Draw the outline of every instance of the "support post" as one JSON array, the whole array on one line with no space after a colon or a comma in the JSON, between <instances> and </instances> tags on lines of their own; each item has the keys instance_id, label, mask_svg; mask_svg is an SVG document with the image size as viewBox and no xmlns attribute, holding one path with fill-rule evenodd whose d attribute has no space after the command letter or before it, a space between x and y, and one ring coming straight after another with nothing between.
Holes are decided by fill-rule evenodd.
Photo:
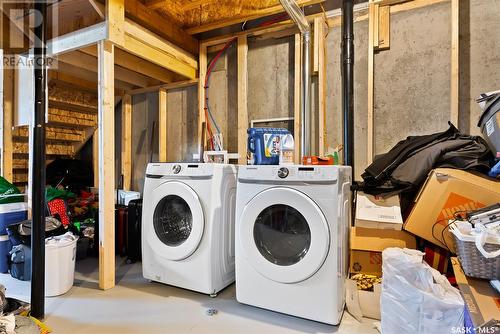
<instances>
[{"instance_id":1,"label":"support post","mask_svg":"<svg viewBox=\"0 0 500 334\"><path fill-rule=\"evenodd\" d=\"M167 90L163 88L159 90L159 97L158 101L159 105L159 162L167 162L167 145L168 135L167 131L168 127L168 121L167 98Z\"/></svg>"},{"instance_id":2,"label":"support post","mask_svg":"<svg viewBox=\"0 0 500 334\"><path fill-rule=\"evenodd\" d=\"M374 17L375 13L375 5L370 2L369 4L368 31L369 29L368 44L368 87L367 116L367 163L369 164L373 161L374 149L374 120L373 116L374 108L374 49L375 21Z\"/></svg>"},{"instance_id":3,"label":"support post","mask_svg":"<svg viewBox=\"0 0 500 334\"><path fill-rule=\"evenodd\" d=\"M354 177L354 161L355 163L354 154L354 96L353 92L354 84L354 50L353 17L353 0L343 0L342 9L342 94L342 103L344 118L343 120L344 124L344 164L352 167L352 174Z\"/></svg>"},{"instance_id":4,"label":"support post","mask_svg":"<svg viewBox=\"0 0 500 334\"><path fill-rule=\"evenodd\" d=\"M294 66L294 127L295 157L294 159L296 164L301 164L301 145L300 147L301 139L301 100L300 96L301 86L301 56L302 52L301 45L301 36L298 32L295 35Z\"/></svg>"},{"instance_id":5,"label":"support post","mask_svg":"<svg viewBox=\"0 0 500 334\"><path fill-rule=\"evenodd\" d=\"M2 162L1 169L2 175L7 181L12 182L13 180L13 155L12 132L13 121L14 81L14 70L10 69L3 69L3 111L2 115L3 119L2 124L2 134L1 161Z\"/></svg>"},{"instance_id":6,"label":"support post","mask_svg":"<svg viewBox=\"0 0 500 334\"><path fill-rule=\"evenodd\" d=\"M247 103L248 85L248 44L246 36L239 36L237 48L238 68L238 151L239 155L238 162L241 165L247 165L247 139L248 117Z\"/></svg>"},{"instance_id":7,"label":"support post","mask_svg":"<svg viewBox=\"0 0 500 334\"><path fill-rule=\"evenodd\" d=\"M202 139L203 137L203 125L206 121L205 114L205 82L207 71L207 46L204 44L200 44L199 57L199 71L198 94L198 130L197 134L198 138L198 147L199 161L202 162L203 160L203 153L205 144Z\"/></svg>"},{"instance_id":8,"label":"support post","mask_svg":"<svg viewBox=\"0 0 500 334\"><path fill-rule=\"evenodd\" d=\"M92 139L93 143L92 141L93 147L92 145L93 153L93 165L94 183L94 187L97 188L99 187L99 135L99 130L95 129Z\"/></svg>"},{"instance_id":9,"label":"support post","mask_svg":"<svg viewBox=\"0 0 500 334\"><path fill-rule=\"evenodd\" d=\"M125 94L122 99L122 153L121 160L122 164L121 168L123 177L123 190L131 190L132 174L132 114L131 95Z\"/></svg>"},{"instance_id":10,"label":"support post","mask_svg":"<svg viewBox=\"0 0 500 334\"><path fill-rule=\"evenodd\" d=\"M327 87L326 70L326 55L327 51L325 37L326 39L326 32L328 28L323 17L315 19L315 26L318 30L314 33L318 35L317 40L318 46L317 45L318 58L318 105L319 109L318 126L318 136L319 141L318 152L319 156L324 156L327 139L326 124L326 91Z\"/></svg>"},{"instance_id":11,"label":"support post","mask_svg":"<svg viewBox=\"0 0 500 334\"><path fill-rule=\"evenodd\" d=\"M124 35L125 17L125 13L124 0L106 0L106 18L108 33L108 40L118 45L124 45Z\"/></svg>"},{"instance_id":12,"label":"support post","mask_svg":"<svg viewBox=\"0 0 500 334\"><path fill-rule=\"evenodd\" d=\"M113 288L115 284L115 248L114 207L115 175L114 130L114 46L110 41L103 41L98 43L98 96L99 100L98 111L98 121L99 165L98 169L99 187L99 287L104 290Z\"/></svg>"},{"instance_id":13,"label":"support post","mask_svg":"<svg viewBox=\"0 0 500 334\"><path fill-rule=\"evenodd\" d=\"M33 160L32 171L33 175L32 200L32 223L31 246L32 258L31 271L32 275L31 280L31 315L36 318L43 319L45 315L45 185L46 181L45 134L45 127L47 104L46 94L47 84L47 69L45 64L46 54L47 22L47 2L35 2L35 11L40 14L41 22L35 29L35 41L34 49L35 63L34 74L35 78L34 101L34 113L31 126L33 127Z\"/></svg>"},{"instance_id":14,"label":"support post","mask_svg":"<svg viewBox=\"0 0 500 334\"><path fill-rule=\"evenodd\" d=\"M460 0L451 0L451 32L452 34L451 39L452 43L451 48L451 90L450 94L451 98L450 105L451 108L450 113L450 120L455 126L459 127L459 54L460 50L459 43L459 18L460 14L459 9L459 4Z\"/></svg>"}]
</instances>

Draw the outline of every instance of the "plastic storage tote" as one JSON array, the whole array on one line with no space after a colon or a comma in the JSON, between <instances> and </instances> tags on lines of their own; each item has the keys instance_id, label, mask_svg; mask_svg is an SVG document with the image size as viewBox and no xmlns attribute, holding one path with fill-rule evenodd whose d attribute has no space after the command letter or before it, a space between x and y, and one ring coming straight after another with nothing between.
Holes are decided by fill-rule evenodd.
<instances>
[{"instance_id":1,"label":"plastic storage tote","mask_svg":"<svg viewBox=\"0 0 500 334\"><path fill-rule=\"evenodd\" d=\"M20 203L0 204L0 235L6 235L7 233L6 229L9 225L20 222L27 219L27 203L23 202L18 202Z\"/></svg>"},{"instance_id":2,"label":"plastic storage tote","mask_svg":"<svg viewBox=\"0 0 500 334\"><path fill-rule=\"evenodd\" d=\"M46 239L45 248L46 253L45 256L46 260L45 265L45 283L46 281L45 294L47 297L51 297L61 295L69 291L73 284L74 280L76 253L76 248L78 237L69 232L63 235L49 238Z\"/></svg>"},{"instance_id":3,"label":"plastic storage tote","mask_svg":"<svg viewBox=\"0 0 500 334\"><path fill-rule=\"evenodd\" d=\"M250 164L259 165L279 165L281 137L290 133L287 129L279 128L250 128L247 130L248 136L248 150L251 154L252 158Z\"/></svg>"},{"instance_id":4,"label":"plastic storage tote","mask_svg":"<svg viewBox=\"0 0 500 334\"><path fill-rule=\"evenodd\" d=\"M0 204L0 273L6 273L8 270L8 265L7 261L8 253L12 248L12 244L7 234L7 230L6 230L8 226L22 221L27 219L27 203L20 202L18 203Z\"/></svg>"},{"instance_id":5,"label":"plastic storage tote","mask_svg":"<svg viewBox=\"0 0 500 334\"><path fill-rule=\"evenodd\" d=\"M496 157L500 159L500 93L494 95L487 103L485 107L484 111L479 120L478 125L480 128L483 135L487 141L491 149Z\"/></svg>"}]
</instances>

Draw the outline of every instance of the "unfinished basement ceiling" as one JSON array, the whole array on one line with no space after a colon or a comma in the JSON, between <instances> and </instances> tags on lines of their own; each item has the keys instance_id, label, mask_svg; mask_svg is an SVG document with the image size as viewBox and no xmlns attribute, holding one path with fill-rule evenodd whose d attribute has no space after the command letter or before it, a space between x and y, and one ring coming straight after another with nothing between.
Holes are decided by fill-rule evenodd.
<instances>
[{"instance_id":1,"label":"unfinished basement ceiling","mask_svg":"<svg viewBox=\"0 0 500 334\"><path fill-rule=\"evenodd\" d=\"M206 27L215 28L236 23L241 20L242 21L260 16L270 15L283 12L279 0L255 0L251 1L243 0L145 0L145 5L149 8L155 10L163 16L171 20L180 27L193 34L199 32L209 30L208 28L198 28L204 26ZM299 5L310 5L325 2L325 0L298 0Z\"/></svg>"}]
</instances>

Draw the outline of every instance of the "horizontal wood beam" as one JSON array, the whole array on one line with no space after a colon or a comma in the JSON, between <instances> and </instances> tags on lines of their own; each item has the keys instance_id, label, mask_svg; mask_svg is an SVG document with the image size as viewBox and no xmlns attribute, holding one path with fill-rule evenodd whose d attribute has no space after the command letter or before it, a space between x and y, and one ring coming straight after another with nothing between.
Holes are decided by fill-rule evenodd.
<instances>
[{"instance_id":1,"label":"horizontal wood beam","mask_svg":"<svg viewBox=\"0 0 500 334\"><path fill-rule=\"evenodd\" d=\"M147 42L126 34L124 37L125 40L122 48L127 51L141 58L168 69L185 77L191 79L196 78L197 74L196 68L180 61L173 56L146 43Z\"/></svg>"},{"instance_id":2,"label":"horizontal wood beam","mask_svg":"<svg viewBox=\"0 0 500 334\"><path fill-rule=\"evenodd\" d=\"M197 59L191 54L160 36L136 23L126 18L124 25L125 33L138 39L162 51L171 55L180 61L187 64L196 69L198 68L198 63Z\"/></svg>"},{"instance_id":3,"label":"horizontal wood beam","mask_svg":"<svg viewBox=\"0 0 500 334\"><path fill-rule=\"evenodd\" d=\"M117 48L115 51L115 64L128 69L135 72L142 74L151 78L167 83L175 81L180 79L179 76L167 70L160 66L153 64L150 62L124 51ZM81 49L80 51L87 54L97 57L97 46L91 46Z\"/></svg>"},{"instance_id":4,"label":"horizontal wood beam","mask_svg":"<svg viewBox=\"0 0 500 334\"><path fill-rule=\"evenodd\" d=\"M58 56L59 62L65 63L85 69L97 73L97 58L95 57L80 51L74 51L74 52L63 54ZM135 86L144 87L152 86L157 84L154 80L138 73L122 67L116 66L115 72L116 78L122 81L130 83Z\"/></svg>"},{"instance_id":5,"label":"horizontal wood beam","mask_svg":"<svg viewBox=\"0 0 500 334\"><path fill-rule=\"evenodd\" d=\"M168 91L169 90L183 88L197 85L199 81L198 79L191 79L193 80L188 80L169 83L167 84L149 87L136 89L126 92L131 95L140 94L159 91L159 90L164 89Z\"/></svg>"},{"instance_id":6,"label":"horizontal wood beam","mask_svg":"<svg viewBox=\"0 0 500 334\"><path fill-rule=\"evenodd\" d=\"M272 15L284 12L283 8L281 4L270 7L261 9L255 11L251 14L246 15L242 15L233 17L219 21L187 29L186 30L187 33L192 35L236 24L260 18L261 17ZM297 4L300 6L305 6L312 5L324 2L326 0L296 0Z\"/></svg>"},{"instance_id":7,"label":"horizontal wood beam","mask_svg":"<svg viewBox=\"0 0 500 334\"><path fill-rule=\"evenodd\" d=\"M178 46L179 47L195 55L198 54L198 40L189 35L183 30L153 10L149 9L139 1L135 0L125 0L125 12L126 16L139 23L146 28Z\"/></svg>"},{"instance_id":8,"label":"horizontal wood beam","mask_svg":"<svg viewBox=\"0 0 500 334\"><path fill-rule=\"evenodd\" d=\"M57 74L62 74L65 78L71 77L84 80L84 81L93 83L97 89L97 73L74 66L73 65L60 62L58 62L57 69ZM119 96L123 94L124 91L129 90L136 88L134 85L120 80L115 80L115 95ZM71 79L68 79L70 84L75 82ZM55 71L55 69L49 70L49 74Z\"/></svg>"},{"instance_id":9,"label":"horizontal wood beam","mask_svg":"<svg viewBox=\"0 0 500 334\"><path fill-rule=\"evenodd\" d=\"M271 36L281 32L285 31L291 36L298 32L299 32L295 24L290 20L285 20L267 27L259 27L238 32L215 37L203 40L199 43L201 43L209 49L211 53L215 50L210 48L211 47L225 43L232 38L241 36L254 37ZM306 17L309 22L313 22L316 18L324 16L322 12L318 14L313 14Z\"/></svg>"},{"instance_id":10,"label":"horizontal wood beam","mask_svg":"<svg viewBox=\"0 0 500 334\"><path fill-rule=\"evenodd\" d=\"M76 50L91 45L95 44L100 41L108 39L108 34L106 22L102 22L92 26L75 31L58 37L49 41L47 45L48 53L49 56L54 56Z\"/></svg>"}]
</instances>

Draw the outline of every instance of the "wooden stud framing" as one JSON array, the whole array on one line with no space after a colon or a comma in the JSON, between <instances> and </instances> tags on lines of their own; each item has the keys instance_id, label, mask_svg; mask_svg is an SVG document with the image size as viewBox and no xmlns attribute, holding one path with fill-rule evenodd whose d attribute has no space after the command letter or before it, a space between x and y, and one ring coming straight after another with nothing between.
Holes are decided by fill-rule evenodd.
<instances>
[{"instance_id":1,"label":"wooden stud framing","mask_svg":"<svg viewBox=\"0 0 500 334\"><path fill-rule=\"evenodd\" d=\"M197 85L199 81L198 79L194 79L190 80L187 80L169 83L167 84L162 84L162 85L143 88L141 88L129 91L128 94L134 95L135 94L141 94L151 92L155 92L161 89L166 89L167 91L173 89L185 88L186 87Z\"/></svg>"},{"instance_id":2,"label":"wooden stud framing","mask_svg":"<svg viewBox=\"0 0 500 334\"><path fill-rule=\"evenodd\" d=\"M207 46L201 42L199 53L199 71L198 94L198 133L197 131L198 139L198 153L202 154L201 148L207 144L202 142L203 135L202 133L203 129L203 125L206 121L205 114L205 90L204 88L207 71ZM199 156L200 161L203 161L203 156Z\"/></svg>"},{"instance_id":3,"label":"wooden stud framing","mask_svg":"<svg viewBox=\"0 0 500 334\"><path fill-rule=\"evenodd\" d=\"M14 70L10 69L3 69L3 79L1 74L0 79L2 80L3 88L3 100L0 101L3 105L2 109L2 136L1 159L2 164L1 169L2 175L7 181L12 182L13 178L13 148L12 137L13 115L14 91Z\"/></svg>"},{"instance_id":4,"label":"wooden stud framing","mask_svg":"<svg viewBox=\"0 0 500 334\"><path fill-rule=\"evenodd\" d=\"M368 49L368 91L367 114L367 163L369 164L373 161L374 147L374 118L373 114L374 110L374 41L375 31L377 28L375 25L376 20L374 19L375 11L375 5L370 2L369 7L369 14Z\"/></svg>"},{"instance_id":5,"label":"wooden stud framing","mask_svg":"<svg viewBox=\"0 0 500 334\"><path fill-rule=\"evenodd\" d=\"M246 36L240 36L238 39L237 49L238 69L238 150L239 156L238 163L241 165L247 165L247 139L248 117L247 103L248 85L248 42Z\"/></svg>"},{"instance_id":6,"label":"wooden stud framing","mask_svg":"<svg viewBox=\"0 0 500 334\"><path fill-rule=\"evenodd\" d=\"M108 28L108 40L118 45L123 45L124 41L124 27L125 15L124 0L106 0L106 20Z\"/></svg>"},{"instance_id":7,"label":"wooden stud framing","mask_svg":"<svg viewBox=\"0 0 500 334\"><path fill-rule=\"evenodd\" d=\"M131 190L132 176L132 100L131 95L127 94L122 97L122 127L121 164L121 171L123 178L123 190Z\"/></svg>"},{"instance_id":8,"label":"wooden stud framing","mask_svg":"<svg viewBox=\"0 0 500 334\"><path fill-rule=\"evenodd\" d=\"M80 51L75 51L67 54L59 55L58 58L60 62L74 66L79 67L92 72L97 72L98 66L98 60L93 56ZM116 71L115 75L117 79L134 85L140 87L146 87L151 85L154 80L150 78L139 73L135 72L123 67L118 66L115 70Z\"/></svg>"},{"instance_id":9,"label":"wooden stud framing","mask_svg":"<svg viewBox=\"0 0 500 334\"><path fill-rule=\"evenodd\" d=\"M379 4L373 4L373 12L372 17L374 30L373 28L373 45L374 49L377 49L379 45L379 28L378 30L379 24Z\"/></svg>"},{"instance_id":10,"label":"wooden stud framing","mask_svg":"<svg viewBox=\"0 0 500 334\"><path fill-rule=\"evenodd\" d=\"M319 140L318 153L321 157L325 155L325 148L327 144L326 117L326 91L327 87L326 68L326 55L327 51L326 44L326 37L328 30L328 28L323 18L317 18L315 21L315 27L317 20L318 31L317 29L318 39L317 38L318 46L318 107L319 111L318 124L319 124L318 131Z\"/></svg>"},{"instance_id":11,"label":"wooden stud framing","mask_svg":"<svg viewBox=\"0 0 500 334\"><path fill-rule=\"evenodd\" d=\"M99 287L104 290L113 288L115 284L115 242L114 213L115 169L114 148L114 114L115 110L114 97L114 45L108 41L103 41L98 44L98 84L99 106L98 118L99 166L98 170L99 178L99 228L100 234L99 239Z\"/></svg>"},{"instance_id":12,"label":"wooden stud framing","mask_svg":"<svg viewBox=\"0 0 500 334\"><path fill-rule=\"evenodd\" d=\"M459 49L459 0L451 0L451 34L452 32L451 41L451 83L450 120L455 126L459 127Z\"/></svg>"},{"instance_id":13,"label":"wooden stud framing","mask_svg":"<svg viewBox=\"0 0 500 334\"><path fill-rule=\"evenodd\" d=\"M381 6L379 8L378 31L378 45L377 50L382 50L389 49L390 45L390 6Z\"/></svg>"},{"instance_id":14,"label":"wooden stud framing","mask_svg":"<svg viewBox=\"0 0 500 334\"><path fill-rule=\"evenodd\" d=\"M147 60L155 64L166 68L187 78L192 79L196 78L196 68L190 65L180 61L170 54L156 48L150 45L145 41L126 34L123 48L127 51L139 57Z\"/></svg>"},{"instance_id":15,"label":"wooden stud framing","mask_svg":"<svg viewBox=\"0 0 500 334\"><path fill-rule=\"evenodd\" d=\"M167 162L167 149L168 135L167 131L168 127L168 121L167 98L167 89L161 89L158 91L159 115L159 162Z\"/></svg>"},{"instance_id":16,"label":"wooden stud framing","mask_svg":"<svg viewBox=\"0 0 500 334\"><path fill-rule=\"evenodd\" d=\"M99 187L99 141L98 136L99 138L99 133L98 129L95 129L92 139L93 164L94 178L94 187L97 188Z\"/></svg>"},{"instance_id":17,"label":"wooden stud framing","mask_svg":"<svg viewBox=\"0 0 500 334\"><path fill-rule=\"evenodd\" d=\"M300 97L301 85L301 61L302 49L301 36L298 32L296 35L295 33L294 52L294 133L295 149L294 153L295 155L294 159L296 164L300 164L300 153L301 149L300 144L300 119L301 101Z\"/></svg>"},{"instance_id":18,"label":"wooden stud framing","mask_svg":"<svg viewBox=\"0 0 500 334\"><path fill-rule=\"evenodd\" d=\"M120 49L116 48L115 51L115 65L117 65L127 69L160 81L165 83L169 83L177 80L177 75L169 71L164 68L154 64ZM81 52L97 57L97 48L94 46L81 49Z\"/></svg>"}]
</instances>

